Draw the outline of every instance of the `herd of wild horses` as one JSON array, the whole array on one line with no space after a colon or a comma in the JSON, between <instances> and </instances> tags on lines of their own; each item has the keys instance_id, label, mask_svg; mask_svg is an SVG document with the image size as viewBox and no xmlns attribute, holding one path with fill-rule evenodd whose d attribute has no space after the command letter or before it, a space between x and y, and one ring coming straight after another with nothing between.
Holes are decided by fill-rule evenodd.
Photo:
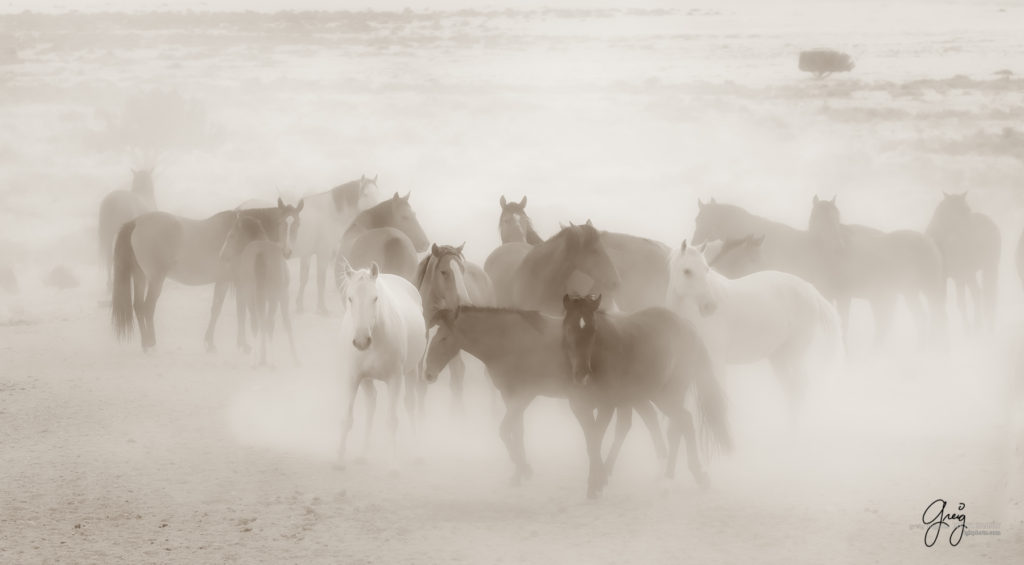
<instances>
[{"instance_id":1,"label":"herd of wild horses","mask_svg":"<svg viewBox=\"0 0 1024 565\"><path fill-rule=\"evenodd\" d=\"M726 365L767 360L796 411L813 348L835 360L842 352L852 298L865 299L873 309L876 342L884 341L900 297L916 320L922 344L945 343L947 279L952 279L966 330L984 331L993 329L1001 241L998 227L988 216L971 210L965 194L945 194L925 231L886 231L842 222L836 200L814 199L807 230L764 219L735 205L700 201L694 236L673 247L645 238L599 230L590 222L567 225L546 240L535 231L526 210L527 198L511 203L501 196L498 226L502 242L480 266L465 259L462 246L433 244L419 224L408 195L380 199L376 177L359 179L303 198L297 205L251 201L199 221L156 210L151 170L133 171L132 190L110 192L100 207L99 244L111 293L112 320L119 338L131 338L137 321L144 351L156 346L155 308L167 277L188 285L215 285L205 344L214 350L214 329L228 289L235 288L238 346L249 352L249 333L260 337L259 358L262 364L279 315L295 362L299 358L291 331L288 259L298 257L301 270L295 309L302 313L311 260L317 259L317 310L326 312L327 270L330 265L342 306L338 355L347 389L338 462L343 464L358 390L368 402L366 434L368 441L376 403L375 379L387 384L391 438L396 443L400 397L413 424L420 418L426 385L447 367L455 400L459 401L465 368L462 351L479 359L507 406L499 433L515 466L514 482L531 476L523 439L523 412L536 396L566 398L583 431L589 459L588 497L601 494L636 410L672 477L681 440L686 441L688 468L701 486L708 482L697 447L698 431L710 446L731 447L725 399L718 380ZM613 415L617 418L615 437L607 457L602 454L603 437ZM1024 236L1017 249L1017 267L1024 282ZM696 426L686 401L691 391L695 394ZM658 412L669 426L663 436Z\"/></svg>"}]
</instances>

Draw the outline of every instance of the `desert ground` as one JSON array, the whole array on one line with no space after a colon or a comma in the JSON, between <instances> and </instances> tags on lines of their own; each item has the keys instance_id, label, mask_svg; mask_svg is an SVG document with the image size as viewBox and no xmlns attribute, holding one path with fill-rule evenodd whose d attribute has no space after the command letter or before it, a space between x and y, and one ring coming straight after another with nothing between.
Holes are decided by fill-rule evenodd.
<instances>
[{"instance_id":1,"label":"desert ground","mask_svg":"<svg viewBox=\"0 0 1024 565\"><path fill-rule=\"evenodd\" d=\"M149 13L115 3L53 4L0 5L0 261L17 277L17 291L0 290L0 563L752 563L1012 563L1024 555L1024 294L1012 257L1024 220L1024 80L1024 62L1023 7L1010 2L949 3L714 3L627 9L433 6L326 12L320 4L260 5L248 13L198 2ZM127 187L141 147L156 151L156 197L160 209L200 219L250 198L297 198L366 175L378 175L383 194L407 193L432 241L466 245L467 258L481 262L497 244L498 198L529 196L528 210L543 237L570 220L658 239L674 247L692 234L698 198L714 197L799 227L806 226L812 196L836 197L844 220L889 229L923 229L943 192L967 192L973 208L996 219L1003 237L999 318L993 333L967 333L951 299L948 347L919 346L908 314L902 309L889 342L875 348L869 308L855 303L846 361L837 371L815 373L803 411L794 419L766 364L735 367L722 376L736 448L710 461L711 488L702 491L685 471L667 481L641 424L635 426L602 499L585 499L586 458L581 432L563 401L539 399L526 414L526 442L535 477L521 486L510 486L511 465L496 432L503 408L477 362L470 359L464 413L454 410L446 375L430 387L425 421L415 428L403 417L398 468L392 471L380 416L364 457L335 468L341 406L338 296L330 292L331 315L295 315L301 366L292 363L278 339L272 368L255 368L251 356L234 349L235 312L230 301L220 320L216 354L202 346L212 289L169 282L157 310L157 351L115 340L96 248L97 209L106 192ZM951 548L946 527L934 547L924 547L922 513L937 498L964 504L969 534ZM817 81L796 68L800 49L839 48L856 58L855 70ZM58 266L76 283L56 289L50 272ZM361 452L363 421L357 417L354 451Z\"/></svg>"}]
</instances>

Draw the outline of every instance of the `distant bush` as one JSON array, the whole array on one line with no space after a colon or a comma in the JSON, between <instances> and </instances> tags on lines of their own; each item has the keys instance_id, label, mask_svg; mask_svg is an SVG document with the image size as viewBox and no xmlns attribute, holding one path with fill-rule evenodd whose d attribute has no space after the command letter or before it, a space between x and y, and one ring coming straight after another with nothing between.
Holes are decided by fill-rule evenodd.
<instances>
[{"instance_id":1,"label":"distant bush","mask_svg":"<svg viewBox=\"0 0 1024 565\"><path fill-rule=\"evenodd\" d=\"M799 68L801 71L813 73L816 78L823 78L835 72L847 72L852 70L855 66L852 59L848 54L833 50L825 49L815 49L801 52L799 59Z\"/></svg>"}]
</instances>

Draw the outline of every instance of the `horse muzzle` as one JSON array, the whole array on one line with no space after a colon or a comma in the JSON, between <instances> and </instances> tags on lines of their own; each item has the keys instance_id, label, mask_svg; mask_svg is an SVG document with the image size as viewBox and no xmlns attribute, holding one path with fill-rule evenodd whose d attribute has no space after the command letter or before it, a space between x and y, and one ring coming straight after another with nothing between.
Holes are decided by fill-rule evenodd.
<instances>
[{"instance_id":1,"label":"horse muzzle","mask_svg":"<svg viewBox=\"0 0 1024 565\"><path fill-rule=\"evenodd\" d=\"M369 336L361 336L363 337L358 337L352 340L352 343L355 348L360 351L364 351L369 348L372 343L372 338Z\"/></svg>"},{"instance_id":2,"label":"horse muzzle","mask_svg":"<svg viewBox=\"0 0 1024 565\"><path fill-rule=\"evenodd\" d=\"M428 371L424 371L423 377L428 383L432 383L436 381L439 375L435 372Z\"/></svg>"}]
</instances>

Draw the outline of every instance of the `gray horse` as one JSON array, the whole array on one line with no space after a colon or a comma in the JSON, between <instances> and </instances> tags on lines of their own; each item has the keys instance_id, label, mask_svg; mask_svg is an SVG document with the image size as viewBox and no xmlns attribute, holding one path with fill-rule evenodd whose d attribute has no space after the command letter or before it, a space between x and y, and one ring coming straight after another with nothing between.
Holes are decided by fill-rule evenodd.
<instances>
[{"instance_id":1,"label":"gray horse","mask_svg":"<svg viewBox=\"0 0 1024 565\"><path fill-rule=\"evenodd\" d=\"M155 168L137 170L132 168L132 184L130 190L115 190L106 195L100 204L98 226L98 246L100 259L104 265L108 291L111 287L113 280L113 249L115 237L123 225L144 213L157 209L154 193L153 176Z\"/></svg>"}]
</instances>

